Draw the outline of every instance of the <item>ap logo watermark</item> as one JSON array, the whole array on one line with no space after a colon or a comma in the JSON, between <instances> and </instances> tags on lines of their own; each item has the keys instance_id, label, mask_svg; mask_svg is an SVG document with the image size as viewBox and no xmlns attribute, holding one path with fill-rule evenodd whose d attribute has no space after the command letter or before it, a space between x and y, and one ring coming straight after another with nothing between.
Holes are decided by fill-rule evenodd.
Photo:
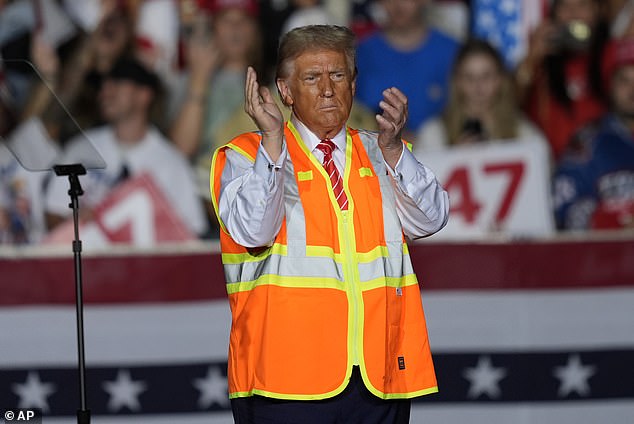
<instances>
[{"instance_id":1,"label":"ap logo watermark","mask_svg":"<svg viewBox=\"0 0 634 424\"><path fill-rule=\"evenodd\" d=\"M9 409L4 412L4 423L20 423L22 422L32 424L42 424L42 415L41 410L37 409L29 409L17 408L15 409Z\"/></svg>"}]
</instances>

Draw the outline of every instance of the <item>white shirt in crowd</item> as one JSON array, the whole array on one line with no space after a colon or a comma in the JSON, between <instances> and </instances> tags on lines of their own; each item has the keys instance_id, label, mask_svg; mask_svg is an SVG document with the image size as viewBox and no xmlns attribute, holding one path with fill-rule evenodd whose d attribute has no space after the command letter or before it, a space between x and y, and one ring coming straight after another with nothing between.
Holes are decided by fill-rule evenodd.
<instances>
[{"instance_id":1,"label":"white shirt in crowd","mask_svg":"<svg viewBox=\"0 0 634 424\"><path fill-rule=\"evenodd\" d=\"M445 150L451 147L448 139L444 121L439 117L434 117L423 123L418 131L413 150L415 155L422 156L425 152L440 151ZM531 122L522 116L518 123L518 131L517 140L530 140L542 143L546 146L547 142L542 132ZM490 140L494 142L499 142L503 140Z\"/></svg>"},{"instance_id":2,"label":"white shirt in crowd","mask_svg":"<svg viewBox=\"0 0 634 424\"><path fill-rule=\"evenodd\" d=\"M94 207L104 200L120 177L125 165L131 176L146 172L150 175L176 213L189 230L196 235L202 235L208 227L203 206L198 195L192 168L184 156L154 127L150 127L141 141L131 145L124 145L118 141L111 127L103 126L86 131L86 136L107 164L105 169L91 170L84 176L79 176L84 193L80 202L90 207ZM46 197L46 210L57 215L68 216L72 212L68 206L68 180L56 177L49 186ZM88 141L82 137L71 140L68 145L66 157L71 160L82 153L81 145Z\"/></svg>"},{"instance_id":3,"label":"white shirt in crowd","mask_svg":"<svg viewBox=\"0 0 634 424\"><path fill-rule=\"evenodd\" d=\"M258 247L272 244L281 226L284 216L283 192L284 180L284 173L276 171L284 166L288 155L284 144L282 154L274 163L261 145L258 151L254 165L241 155L231 150L227 150L227 161L221 179L219 210L221 219L234 240L238 243L247 247ZM440 185L431 171L417 160L409 150L405 148L394 170L387 166L393 177L397 210L405 234L412 239L423 237L432 234L442 228L447 222L449 206L448 195ZM293 116L291 119L304 143L321 163L324 154L315 147L321 140ZM338 146L332 154L335 163L342 176L345 165L346 132L344 127L332 140Z\"/></svg>"}]
</instances>

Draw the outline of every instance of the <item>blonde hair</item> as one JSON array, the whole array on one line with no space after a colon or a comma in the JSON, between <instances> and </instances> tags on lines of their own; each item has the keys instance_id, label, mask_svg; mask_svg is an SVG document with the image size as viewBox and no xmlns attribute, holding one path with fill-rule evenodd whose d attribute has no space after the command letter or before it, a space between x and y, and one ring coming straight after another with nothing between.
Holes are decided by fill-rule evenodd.
<instances>
[{"instance_id":1,"label":"blonde hair","mask_svg":"<svg viewBox=\"0 0 634 424\"><path fill-rule=\"evenodd\" d=\"M498 92L495 97L492 112L493 120L490 126L485 127L487 138L492 140L517 138L518 134L520 115L512 79L498 51L486 41L473 39L466 42L457 54L451 75L449 99L442 117L445 125L449 144L455 144L462 133L464 121L469 118L465 114L464 100L458 91L456 81L462 65L469 58L475 55L483 55L488 57L494 62L502 81Z\"/></svg>"}]
</instances>

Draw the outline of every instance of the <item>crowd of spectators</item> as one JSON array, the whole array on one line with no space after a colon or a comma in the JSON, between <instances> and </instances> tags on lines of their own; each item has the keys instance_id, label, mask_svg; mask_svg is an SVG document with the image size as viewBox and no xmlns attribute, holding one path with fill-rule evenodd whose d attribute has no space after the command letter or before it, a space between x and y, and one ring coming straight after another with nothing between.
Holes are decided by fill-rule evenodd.
<instances>
[{"instance_id":1,"label":"crowd of spectators","mask_svg":"<svg viewBox=\"0 0 634 424\"><path fill-rule=\"evenodd\" d=\"M0 176L0 244L37 244L69 216L64 182L49 172L32 176L7 147L29 137L34 156L42 154L51 143L71 158L78 145L89 140L109 166L102 170L88 170L82 217L88 220L111 190L135 175L148 174L186 227L195 238L214 238L220 229L214 220L209 192L209 169L214 150L237 134L256 129L243 110L244 82L248 65L256 69L263 83L272 87L278 36L298 26L309 24L347 24L358 35L358 78L350 124L354 127L376 128L375 116L383 89L395 85L409 97L409 120L405 135L422 161L427 151L449 149L466 144L505 143L528 139L547 146L552 160L544 165L553 176L553 213L559 230L634 227L634 37L634 0L543 0L543 17L527 38L525 55L512 66L494 41L469 36L477 0L258 0L0 0Z\"/></svg>"}]
</instances>

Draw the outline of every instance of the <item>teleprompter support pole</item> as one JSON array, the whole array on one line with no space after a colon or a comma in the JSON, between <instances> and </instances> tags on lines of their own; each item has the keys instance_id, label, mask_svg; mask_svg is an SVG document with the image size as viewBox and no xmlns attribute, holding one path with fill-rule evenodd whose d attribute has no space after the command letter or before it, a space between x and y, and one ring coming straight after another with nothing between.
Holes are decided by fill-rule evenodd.
<instances>
[{"instance_id":1,"label":"teleprompter support pole","mask_svg":"<svg viewBox=\"0 0 634 424\"><path fill-rule=\"evenodd\" d=\"M72 164L70 165L55 165L53 169L57 176L68 176L70 187L68 193L71 199L69 206L73 210L74 233L74 239L72 243L72 248L74 256L75 290L76 288L76 314L78 353L79 388L80 396L80 407L77 411L77 420L78 424L90 424L90 411L87 407L85 370L86 372L85 359L84 326L83 319L83 290L81 254L82 250L82 243L79 237L79 197L84 193L79 180L79 175L87 174L84 166L80 164Z\"/></svg>"}]
</instances>

